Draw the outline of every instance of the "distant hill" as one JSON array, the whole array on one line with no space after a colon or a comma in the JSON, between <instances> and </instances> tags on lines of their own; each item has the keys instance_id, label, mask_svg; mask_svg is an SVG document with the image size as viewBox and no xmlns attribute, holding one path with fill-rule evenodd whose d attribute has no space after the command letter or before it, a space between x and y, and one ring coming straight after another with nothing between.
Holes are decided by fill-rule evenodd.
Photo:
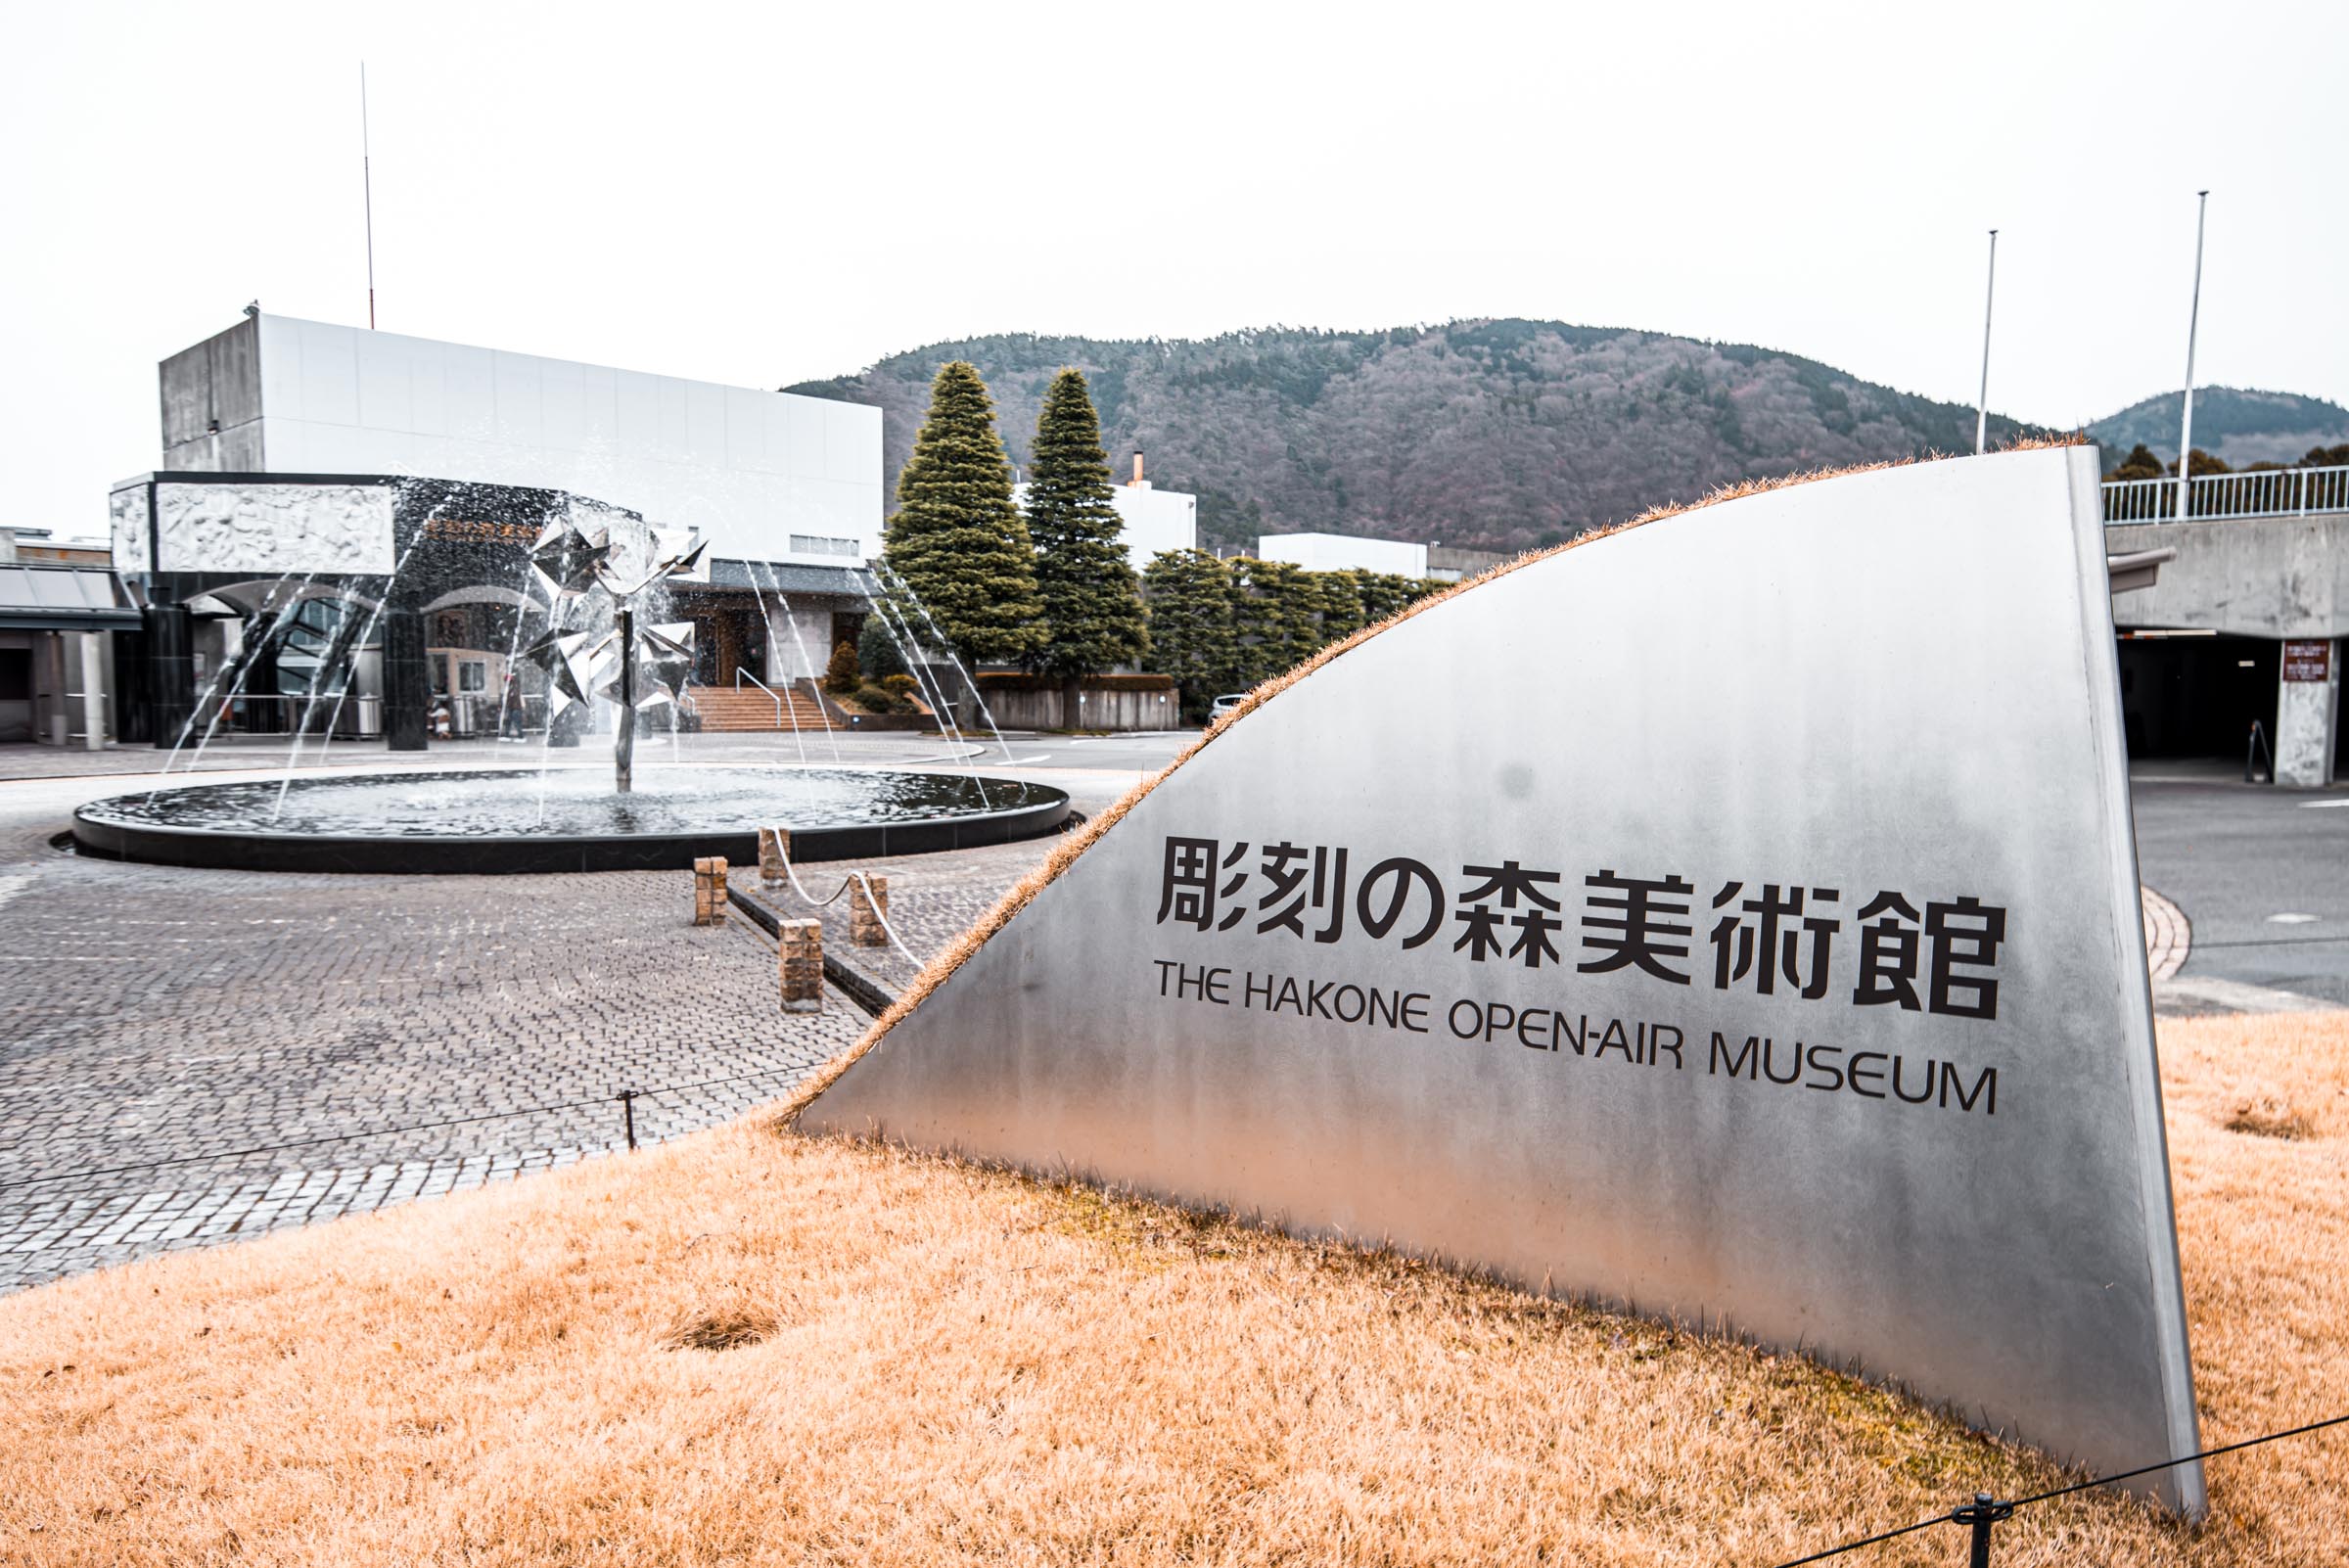
<instances>
[{"instance_id":1,"label":"distant hill","mask_svg":"<svg viewBox=\"0 0 2349 1568\"><path fill-rule=\"evenodd\" d=\"M860 374L783 389L881 406L885 412L885 465L892 482L908 455L936 367L952 358L972 361L990 384L1014 462L1024 462L1042 393L1054 372L1072 364L1087 373L1119 477L1139 445L1154 484L1198 494L1203 544L1247 545L1261 532L1324 530L1513 552L1740 480L1923 453L1972 450L1973 409L1901 392L1781 351L1644 332L1521 320L1478 320L1364 333L1275 329L1196 341L1116 341L1015 335L938 344L888 358ZM1993 415L1993 443L2033 431Z\"/></svg>"},{"instance_id":2,"label":"distant hill","mask_svg":"<svg viewBox=\"0 0 2349 1568\"><path fill-rule=\"evenodd\" d=\"M2310 448L2349 443L2349 408L2313 396L2253 390L2213 387L2195 390L2193 444L2236 469L2260 461L2288 463L2300 459ZM2183 393L2173 392L2146 398L2088 427L2088 433L2103 449L2107 467L2141 442L2167 463L2177 459Z\"/></svg>"}]
</instances>

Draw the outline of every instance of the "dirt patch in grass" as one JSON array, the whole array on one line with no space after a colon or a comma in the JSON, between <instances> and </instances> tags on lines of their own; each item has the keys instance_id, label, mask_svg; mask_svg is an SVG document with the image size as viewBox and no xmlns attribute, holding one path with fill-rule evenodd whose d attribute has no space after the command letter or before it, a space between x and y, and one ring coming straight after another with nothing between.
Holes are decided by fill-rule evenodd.
<instances>
[{"instance_id":1,"label":"dirt patch in grass","mask_svg":"<svg viewBox=\"0 0 2349 1568\"><path fill-rule=\"evenodd\" d=\"M0 1300L0 1561L29 1563L838 1562L1767 1564L1944 1510L1978 1488L2009 1496L2064 1480L2054 1464L1807 1360L1531 1297L1391 1255L1300 1241L1087 1188L784 1132L754 1121L644 1154L234 1247L170 1257ZM2349 1021L2337 1017L2179 1022L2164 1028L2174 1158L2206 1436L2214 1444L2349 1408ZM2073 1498L2001 1528L2001 1564L2288 1564L2349 1559L2349 1434L2332 1433L2215 1461L2211 1522L2189 1531L2122 1499ZM2262 1096L2314 1112L2311 1135L2291 1140L2228 1132L2228 1117ZM1870 1567L1962 1561L1959 1533L1945 1527L1868 1551Z\"/></svg>"}]
</instances>

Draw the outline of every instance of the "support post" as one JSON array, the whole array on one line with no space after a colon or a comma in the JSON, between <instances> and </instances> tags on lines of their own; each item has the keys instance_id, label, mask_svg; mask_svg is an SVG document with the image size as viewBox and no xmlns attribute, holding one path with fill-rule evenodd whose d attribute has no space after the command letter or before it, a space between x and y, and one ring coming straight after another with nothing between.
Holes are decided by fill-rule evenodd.
<instances>
[{"instance_id":1,"label":"support post","mask_svg":"<svg viewBox=\"0 0 2349 1568\"><path fill-rule=\"evenodd\" d=\"M694 926L722 925L727 921L728 899L726 883L728 864L724 857L699 857L693 862L695 898Z\"/></svg>"},{"instance_id":2,"label":"support post","mask_svg":"<svg viewBox=\"0 0 2349 1568\"><path fill-rule=\"evenodd\" d=\"M386 610L382 631L385 724L389 751L426 751L431 694L426 653L426 627L422 612L408 607Z\"/></svg>"},{"instance_id":3,"label":"support post","mask_svg":"<svg viewBox=\"0 0 2349 1568\"><path fill-rule=\"evenodd\" d=\"M105 652L106 634L99 632L77 633L71 662L77 673L77 689L72 695L78 699L80 726L85 749L92 751L104 750L107 737L107 711Z\"/></svg>"},{"instance_id":4,"label":"support post","mask_svg":"<svg viewBox=\"0 0 2349 1568\"><path fill-rule=\"evenodd\" d=\"M632 791L632 761L636 722L634 705L634 668L633 610L623 605L615 612L620 647L619 712L616 717L615 757L616 790L626 795Z\"/></svg>"},{"instance_id":5,"label":"support post","mask_svg":"<svg viewBox=\"0 0 2349 1568\"><path fill-rule=\"evenodd\" d=\"M869 875L851 879L850 928L852 944L862 946L886 946L890 939L885 924L888 911L889 885L887 876Z\"/></svg>"},{"instance_id":6,"label":"support post","mask_svg":"<svg viewBox=\"0 0 2349 1568\"><path fill-rule=\"evenodd\" d=\"M183 603L150 604L142 613L145 631L148 708L152 728L151 741L157 748L168 750L177 745L193 715L196 698L192 653L191 617Z\"/></svg>"},{"instance_id":7,"label":"support post","mask_svg":"<svg viewBox=\"0 0 2349 1568\"><path fill-rule=\"evenodd\" d=\"M797 919L778 922L778 971L780 1006L784 1012L818 1012L822 1006L823 968L821 921L813 919Z\"/></svg>"},{"instance_id":8,"label":"support post","mask_svg":"<svg viewBox=\"0 0 2349 1568\"><path fill-rule=\"evenodd\" d=\"M779 885L786 880L790 842L789 830L781 827L760 827L759 831L759 867L760 883L769 886Z\"/></svg>"}]
</instances>

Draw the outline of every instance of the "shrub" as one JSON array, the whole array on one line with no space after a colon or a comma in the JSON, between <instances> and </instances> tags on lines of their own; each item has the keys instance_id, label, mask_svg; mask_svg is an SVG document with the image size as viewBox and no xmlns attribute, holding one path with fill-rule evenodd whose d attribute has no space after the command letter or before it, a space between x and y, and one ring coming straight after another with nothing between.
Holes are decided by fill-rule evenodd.
<instances>
[{"instance_id":1,"label":"shrub","mask_svg":"<svg viewBox=\"0 0 2349 1568\"><path fill-rule=\"evenodd\" d=\"M913 699L918 691L918 682L910 673L898 672L884 675L874 683L901 699Z\"/></svg>"},{"instance_id":2,"label":"shrub","mask_svg":"<svg viewBox=\"0 0 2349 1568\"><path fill-rule=\"evenodd\" d=\"M896 639L877 610L866 618L860 630L856 648L858 668L867 678L882 681L904 674L908 668Z\"/></svg>"},{"instance_id":3,"label":"shrub","mask_svg":"<svg viewBox=\"0 0 2349 1568\"><path fill-rule=\"evenodd\" d=\"M894 693L878 685L864 685L852 692L852 700L868 713L883 715L905 711L909 706Z\"/></svg>"},{"instance_id":4,"label":"shrub","mask_svg":"<svg viewBox=\"0 0 2349 1568\"><path fill-rule=\"evenodd\" d=\"M855 645L844 639L836 644L830 656L824 680L825 689L837 697L853 694L861 684Z\"/></svg>"}]
</instances>

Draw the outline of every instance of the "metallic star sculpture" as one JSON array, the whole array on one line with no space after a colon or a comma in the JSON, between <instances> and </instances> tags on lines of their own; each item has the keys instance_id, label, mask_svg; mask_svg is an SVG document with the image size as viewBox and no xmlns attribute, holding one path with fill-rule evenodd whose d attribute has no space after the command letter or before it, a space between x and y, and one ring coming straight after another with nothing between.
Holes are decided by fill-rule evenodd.
<instances>
[{"instance_id":1,"label":"metallic star sculpture","mask_svg":"<svg viewBox=\"0 0 2349 1568\"><path fill-rule=\"evenodd\" d=\"M578 597L599 584L612 548L608 530L598 530L592 536L583 534L566 520L548 525L530 554L530 563L552 599Z\"/></svg>"},{"instance_id":2,"label":"metallic star sculpture","mask_svg":"<svg viewBox=\"0 0 2349 1568\"><path fill-rule=\"evenodd\" d=\"M695 624L689 621L655 625L644 629L639 636L639 667L653 682L668 689L672 697L690 676L695 661Z\"/></svg>"},{"instance_id":3,"label":"metallic star sculpture","mask_svg":"<svg viewBox=\"0 0 2349 1568\"><path fill-rule=\"evenodd\" d=\"M688 575L696 569L708 545L707 539L696 543L692 530L652 530L650 548L651 560L646 574L632 584L614 579L607 567L599 567L597 579L606 590L622 601L629 600L655 582L675 576Z\"/></svg>"},{"instance_id":4,"label":"metallic star sculpture","mask_svg":"<svg viewBox=\"0 0 2349 1568\"><path fill-rule=\"evenodd\" d=\"M651 530L644 545L645 576L631 583L614 575L612 529L599 527L590 534L567 519L547 524L529 555L530 566L545 588L556 626L520 654L546 673L548 720L593 694L625 701L614 747L616 785L623 795L632 789L632 756L637 715L677 703L694 665L693 624L687 622L637 627L632 599L658 581L695 572L708 546L687 530ZM597 590L611 599L612 626L605 631L562 631L561 623L571 618L572 603Z\"/></svg>"},{"instance_id":5,"label":"metallic star sculpture","mask_svg":"<svg viewBox=\"0 0 2349 1568\"><path fill-rule=\"evenodd\" d=\"M546 674L550 718L576 703L583 703L592 684L592 669L580 658L593 639L591 633L549 631L520 654Z\"/></svg>"},{"instance_id":6,"label":"metallic star sculpture","mask_svg":"<svg viewBox=\"0 0 2349 1568\"><path fill-rule=\"evenodd\" d=\"M637 628L633 662L634 707L640 713L674 703L694 665L694 623L686 621ZM622 697L619 661L614 658L599 694L616 702ZM592 653L603 656L617 651L618 633L610 633Z\"/></svg>"}]
</instances>

